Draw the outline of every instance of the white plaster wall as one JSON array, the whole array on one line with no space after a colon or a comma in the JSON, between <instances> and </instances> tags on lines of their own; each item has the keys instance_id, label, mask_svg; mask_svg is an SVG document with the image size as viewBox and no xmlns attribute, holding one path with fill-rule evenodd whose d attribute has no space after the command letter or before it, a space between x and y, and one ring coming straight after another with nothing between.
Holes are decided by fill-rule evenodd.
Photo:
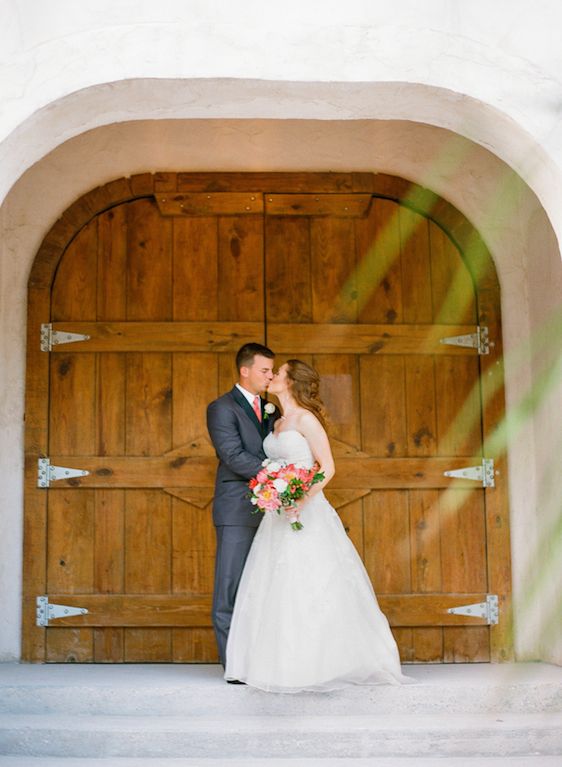
<instances>
[{"instance_id":1,"label":"white plaster wall","mask_svg":"<svg viewBox=\"0 0 562 767\"><path fill-rule=\"evenodd\" d=\"M525 177L544 202L543 195L561 191L560 73L562 54L558 39L562 10L553 0L426 0L421 7L418 0L403 0L398 4L357 0L284 0L282 5L253 0L233 4L227 0L134 0L83 2L56 0L44 6L30 0L4 0L0 7L0 87L5 108L0 116L0 143L16 132L22 141L0 146L0 165L13 182L24 168L69 135L64 125L72 107L58 121L58 135L31 142L18 134L42 107L49 110L63 97L97 85L144 78L196 80L174 102L152 89L140 115L127 100L113 100L110 120L104 111L80 115L80 131L107 122L150 116L186 117L201 116L239 117L240 94L234 82L231 97L208 98L204 80L222 78L259 79L263 88L246 95L249 117L287 117L415 119L447 127L489 147ZM391 91L393 100L380 106L363 97L361 88L351 88L347 98L331 97L329 89L294 105L304 113L287 112L288 88L275 91L275 83L307 83L348 84L413 83L448 92L448 110L431 98L412 112L409 91ZM463 96L487 106L480 114L467 112ZM554 228L562 231L562 211Z\"/></svg>"},{"instance_id":2,"label":"white plaster wall","mask_svg":"<svg viewBox=\"0 0 562 767\"><path fill-rule=\"evenodd\" d=\"M99 0L95 2L2 0L0 9L0 201L6 198L0 213L0 401L0 659L18 656L19 595L14 586L20 556L23 353L25 282L33 252L55 217L79 194L111 178L134 171L171 168L380 169L408 176L449 198L481 229L496 257L502 285L507 346L513 349L539 329L546 313L561 303L562 279L557 240L562 242L562 106L560 27L562 7L552 0L425 0L403 0L398 4L356 0L284 0L283 4L218 0ZM553 388L541 410L516 436L511 456L515 586L522 603L537 539L551 529L559 504L554 491L542 498L561 446L560 393ZM562 637L538 640L536 627L549 609L543 586L532 623L520 615L517 643L520 655L562 661ZM509 359L508 402L514 409L558 350L555 343L522 365ZM101 129L117 122L182 118L187 122L145 122ZM500 161L516 171L528 186L518 183ZM412 123L426 123L449 131L443 134ZM454 133L489 151L451 139ZM222 126L208 122L209 118L228 119ZM411 121L384 125L377 120ZM549 552L554 560L558 554L552 543Z\"/></svg>"},{"instance_id":3,"label":"white plaster wall","mask_svg":"<svg viewBox=\"0 0 562 767\"><path fill-rule=\"evenodd\" d=\"M486 150L445 130L409 122L371 121L172 121L124 123L97 129L66 142L30 169L15 185L0 213L4 231L2 261L8 278L2 289L3 322L8 331L0 337L0 356L9 363L10 378L2 389L7 404L6 435L0 443L7 481L2 484L4 534L0 536L4 572L0 572L0 591L5 605L3 651L5 659L19 654L19 595L21 560L21 453L13 447L21 444L24 361L25 287L32 260L44 234L64 209L83 193L120 175L167 169L218 170L326 170L372 170L394 173L425 184L430 178L432 188L463 211L479 229L494 255L501 278L508 380L507 387L508 406L514 406L532 385L532 368L519 362L520 351L530 332L529 296L526 278L537 250L554 266L549 276L555 279L558 249L551 227L535 196L502 162ZM533 424L528 420L514 439L510 453L510 488L515 592L518 603L517 646L519 658L538 658L537 626L541 623L541 601L528 606L526 573L530 572L537 545L537 531Z\"/></svg>"}]
</instances>

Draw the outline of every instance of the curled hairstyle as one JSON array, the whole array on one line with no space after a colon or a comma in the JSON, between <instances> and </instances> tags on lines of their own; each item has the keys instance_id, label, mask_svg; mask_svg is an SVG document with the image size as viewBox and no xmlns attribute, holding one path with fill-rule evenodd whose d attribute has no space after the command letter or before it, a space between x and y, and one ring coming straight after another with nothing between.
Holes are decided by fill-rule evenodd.
<instances>
[{"instance_id":1,"label":"curled hairstyle","mask_svg":"<svg viewBox=\"0 0 562 767\"><path fill-rule=\"evenodd\" d=\"M298 405L314 414L318 419L324 428L328 429L329 423L329 418L326 408L319 395L320 377L317 371L306 363L296 359L291 359L287 361L287 376L291 384L290 391Z\"/></svg>"}]
</instances>

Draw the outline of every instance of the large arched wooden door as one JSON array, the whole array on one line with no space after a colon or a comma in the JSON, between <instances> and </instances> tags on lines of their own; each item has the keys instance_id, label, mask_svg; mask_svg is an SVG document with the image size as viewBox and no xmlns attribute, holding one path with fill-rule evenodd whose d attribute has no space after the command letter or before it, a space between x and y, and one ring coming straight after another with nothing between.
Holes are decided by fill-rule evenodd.
<instances>
[{"instance_id":1,"label":"large arched wooden door","mask_svg":"<svg viewBox=\"0 0 562 767\"><path fill-rule=\"evenodd\" d=\"M29 660L99 662L167 661L208 662L217 659L210 620L214 541L210 509L215 461L205 428L205 404L233 385L233 353L245 339L266 340L283 359L292 354L311 361L321 372L325 398L331 410L338 474L328 493L363 558L406 661L479 661L509 657L509 545L503 457L486 455L485 440L501 418L503 393L499 373L499 296L490 258L480 246L465 263L457 246L434 221L404 204L408 186L396 178L341 174L161 174L120 182L86 197L74 218L83 219L70 234L67 215L46 240L30 281L24 657ZM485 489L479 481L443 475L495 457L497 486ZM441 344L442 337L474 335L485 324L496 343L489 355L465 346ZM463 218L440 201L441 217L453 225ZM495 597L501 606L499 623L495 623ZM43 351L37 344L43 325Z\"/></svg>"}]
</instances>

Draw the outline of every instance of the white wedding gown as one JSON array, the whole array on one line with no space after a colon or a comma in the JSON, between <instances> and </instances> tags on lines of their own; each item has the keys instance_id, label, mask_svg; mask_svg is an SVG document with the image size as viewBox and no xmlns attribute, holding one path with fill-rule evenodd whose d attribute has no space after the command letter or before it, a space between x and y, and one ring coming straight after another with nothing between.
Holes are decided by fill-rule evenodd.
<instances>
[{"instance_id":1,"label":"white wedding gown","mask_svg":"<svg viewBox=\"0 0 562 767\"><path fill-rule=\"evenodd\" d=\"M225 679L237 679L261 690L292 693L303 691L329 691L352 685L387 683L393 684L413 681L401 674L398 651L386 618L380 610L368 575L337 514L323 494L319 493L306 503L301 512L302 531L293 531L284 513L268 512L259 527L253 542L240 583L228 639ZM286 430L265 438L264 449L268 457L312 467L314 459L305 436L295 430Z\"/></svg>"}]
</instances>

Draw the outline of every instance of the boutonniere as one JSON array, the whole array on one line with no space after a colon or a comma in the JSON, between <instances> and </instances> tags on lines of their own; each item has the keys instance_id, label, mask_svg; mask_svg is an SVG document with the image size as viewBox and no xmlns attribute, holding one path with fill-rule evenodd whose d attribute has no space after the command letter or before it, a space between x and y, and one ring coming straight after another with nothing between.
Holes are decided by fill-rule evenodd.
<instances>
[{"instance_id":1,"label":"boutonniere","mask_svg":"<svg viewBox=\"0 0 562 767\"><path fill-rule=\"evenodd\" d=\"M269 418L275 411L276 410L276 406L272 403L271 402L267 402L264 407L264 420Z\"/></svg>"}]
</instances>

